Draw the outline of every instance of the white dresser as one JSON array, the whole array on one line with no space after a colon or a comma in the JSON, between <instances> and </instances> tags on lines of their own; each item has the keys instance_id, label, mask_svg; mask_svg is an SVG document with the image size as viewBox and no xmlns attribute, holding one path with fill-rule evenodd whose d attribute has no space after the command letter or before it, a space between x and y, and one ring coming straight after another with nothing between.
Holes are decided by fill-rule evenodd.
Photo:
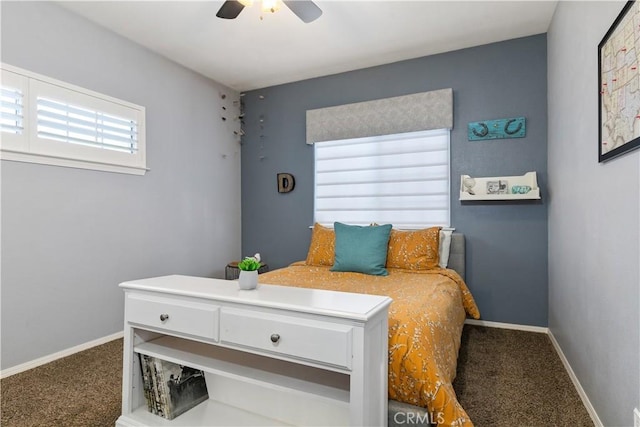
<instances>
[{"instance_id":1,"label":"white dresser","mask_svg":"<svg viewBox=\"0 0 640 427\"><path fill-rule=\"evenodd\" d=\"M330 425L381 426L387 424L387 398L388 307L392 300L387 297L259 284L258 290L240 291L236 281L174 275L126 282L119 285L125 290L125 316L122 414L116 422L116 426L152 426L277 425L326 426ZM170 421L147 412L138 353L156 357L205 371L209 399Z\"/></svg>"}]
</instances>

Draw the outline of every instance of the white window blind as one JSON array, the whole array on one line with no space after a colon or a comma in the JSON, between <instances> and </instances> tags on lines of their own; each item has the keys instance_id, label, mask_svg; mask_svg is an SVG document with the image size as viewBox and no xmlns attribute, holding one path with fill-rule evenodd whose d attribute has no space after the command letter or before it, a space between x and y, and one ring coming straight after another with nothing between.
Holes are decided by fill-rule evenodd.
<instances>
[{"instance_id":1,"label":"white window blind","mask_svg":"<svg viewBox=\"0 0 640 427\"><path fill-rule=\"evenodd\" d=\"M0 156L2 160L17 161L140 175L146 174L145 108L141 106L6 64L2 64L2 79L0 83L2 99L1 119L2 141Z\"/></svg>"},{"instance_id":2,"label":"white window blind","mask_svg":"<svg viewBox=\"0 0 640 427\"><path fill-rule=\"evenodd\" d=\"M107 114L80 106L41 97L37 97L37 137L42 138L124 152L134 153L138 150L137 127L137 121Z\"/></svg>"},{"instance_id":3,"label":"white window blind","mask_svg":"<svg viewBox=\"0 0 640 427\"><path fill-rule=\"evenodd\" d=\"M1 125L1 131L7 133L21 135L24 131L24 111L23 107L24 103L24 93L19 89L3 85L0 89L1 91L1 113L0 117Z\"/></svg>"},{"instance_id":4,"label":"white window blind","mask_svg":"<svg viewBox=\"0 0 640 427\"><path fill-rule=\"evenodd\" d=\"M435 130L315 143L315 180L314 221L330 226L336 221L359 225L391 223L398 229L416 229L439 225L450 226L450 180L449 129Z\"/></svg>"}]
</instances>

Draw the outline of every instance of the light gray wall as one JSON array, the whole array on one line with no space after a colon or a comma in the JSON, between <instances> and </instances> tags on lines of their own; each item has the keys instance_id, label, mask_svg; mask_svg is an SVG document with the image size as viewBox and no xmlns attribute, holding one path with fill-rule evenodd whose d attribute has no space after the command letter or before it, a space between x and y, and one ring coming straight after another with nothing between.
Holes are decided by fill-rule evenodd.
<instances>
[{"instance_id":1,"label":"light gray wall","mask_svg":"<svg viewBox=\"0 0 640 427\"><path fill-rule=\"evenodd\" d=\"M305 144L305 110L446 88L454 88L454 128L451 134L452 176L452 225L467 238L467 280L485 320L547 326L547 162L546 35L539 35L509 41L252 91L246 94L245 135L242 150L242 250L244 255L260 252L273 269L306 258L313 218L313 148ZM485 176L519 175L528 171L537 171L543 199L539 202L484 202L461 204L458 200L460 175ZM472 121L523 116L527 119L527 138L474 142L467 141L467 124ZM287 194L276 193L276 177L277 172L293 173L297 182L294 191Z\"/></svg>"},{"instance_id":2,"label":"light gray wall","mask_svg":"<svg viewBox=\"0 0 640 427\"><path fill-rule=\"evenodd\" d=\"M560 2L548 33L549 169L549 185L551 192L549 207L549 325L603 424L609 426L633 426L633 406L640 406L640 388L639 245L639 152L630 153L603 164L598 164L598 103L597 46L626 2L611 2Z\"/></svg>"},{"instance_id":3,"label":"light gray wall","mask_svg":"<svg viewBox=\"0 0 640 427\"><path fill-rule=\"evenodd\" d=\"M124 280L174 273L222 277L225 263L240 256L240 150L229 126L220 120L221 102L220 93L228 93L227 102L238 95L222 86L183 68L95 25L51 3L2 2L2 61L10 64L141 105L146 107L148 173L145 177L5 161L1 162L2 194L2 369L7 368L121 331L123 327L123 294L117 285Z\"/></svg>"}]
</instances>

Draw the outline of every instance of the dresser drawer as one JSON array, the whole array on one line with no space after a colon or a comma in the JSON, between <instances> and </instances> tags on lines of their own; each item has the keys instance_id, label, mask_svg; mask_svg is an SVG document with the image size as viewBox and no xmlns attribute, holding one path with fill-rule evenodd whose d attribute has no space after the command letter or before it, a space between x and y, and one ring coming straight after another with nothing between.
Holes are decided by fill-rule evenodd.
<instances>
[{"instance_id":1,"label":"dresser drawer","mask_svg":"<svg viewBox=\"0 0 640 427\"><path fill-rule=\"evenodd\" d=\"M350 369L352 365L352 326L336 324L291 316L271 314L231 308L222 308L220 318L221 325L220 340L224 343L237 345L263 351Z\"/></svg>"},{"instance_id":2,"label":"dresser drawer","mask_svg":"<svg viewBox=\"0 0 640 427\"><path fill-rule=\"evenodd\" d=\"M170 299L148 295L128 294L125 307L125 315L128 322L150 327L179 333L200 338L209 341L217 342L219 337L219 318L220 306L176 299Z\"/></svg>"}]
</instances>

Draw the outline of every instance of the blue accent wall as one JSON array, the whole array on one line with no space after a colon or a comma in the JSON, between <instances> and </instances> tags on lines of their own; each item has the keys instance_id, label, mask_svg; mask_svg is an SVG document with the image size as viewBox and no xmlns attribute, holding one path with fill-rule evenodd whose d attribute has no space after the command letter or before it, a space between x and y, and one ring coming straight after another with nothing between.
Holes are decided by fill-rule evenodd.
<instances>
[{"instance_id":1,"label":"blue accent wall","mask_svg":"<svg viewBox=\"0 0 640 427\"><path fill-rule=\"evenodd\" d=\"M452 87L454 95L454 127L451 134L451 225L466 235L467 253L467 283L477 301L484 320L542 326L547 326L548 298L548 275L547 202L550 196L547 187L547 61L546 34L523 38L256 90L245 94L244 135L242 149L242 255L260 252L272 270L306 258L313 220L313 148L305 143L305 115L307 110ZM460 175L483 176L521 175L528 171L537 171L542 197L540 201L462 203L458 200ZM469 142L467 138L467 123L477 121L521 116L526 118L527 132L524 138ZM296 179L295 190L285 194L278 193L276 175L280 172L292 173Z\"/></svg>"}]
</instances>

